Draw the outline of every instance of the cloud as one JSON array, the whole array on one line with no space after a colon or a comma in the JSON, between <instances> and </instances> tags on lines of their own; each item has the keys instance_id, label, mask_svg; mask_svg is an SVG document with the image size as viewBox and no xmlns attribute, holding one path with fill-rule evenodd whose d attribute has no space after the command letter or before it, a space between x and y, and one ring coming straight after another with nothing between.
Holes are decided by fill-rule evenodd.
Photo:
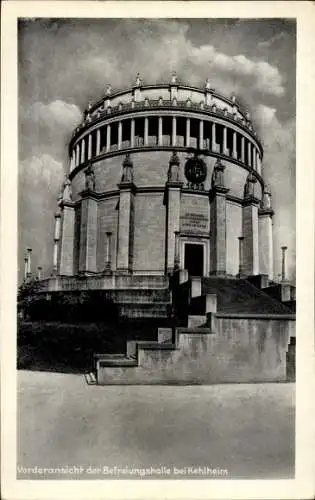
<instances>
[{"instance_id":1,"label":"cloud","mask_svg":"<svg viewBox=\"0 0 315 500\"><path fill-rule=\"evenodd\" d=\"M74 128L82 120L82 114L79 108L74 104L70 104L61 100L56 100L49 103L38 102L23 104L20 107L19 120L20 134L22 138L21 144L22 148L21 154L23 158L34 155L42 154L46 153L52 156L56 156L61 159L65 157L67 142Z\"/></svg>"},{"instance_id":2,"label":"cloud","mask_svg":"<svg viewBox=\"0 0 315 500\"><path fill-rule=\"evenodd\" d=\"M270 48L276 42L278 42L282 40L286 37L286 34L282 31L279 33L278 33L269 39L258 43L258 47L263 48Z\"/></svg>"}]
</instances>

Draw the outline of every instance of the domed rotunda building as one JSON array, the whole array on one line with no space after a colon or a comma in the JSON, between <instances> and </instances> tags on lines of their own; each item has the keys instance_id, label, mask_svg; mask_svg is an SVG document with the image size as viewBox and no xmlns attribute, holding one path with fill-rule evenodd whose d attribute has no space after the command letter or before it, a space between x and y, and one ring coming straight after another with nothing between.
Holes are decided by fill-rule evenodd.
<instances>
[{"instance_id":1,"label":"domed rotunda building","mask_svg":"<svg viewBox=\"0 0 315 500\"><path fill-rule=\"evenodd\" d=\"M69 146L70 169L58 202L59 207L55 217L54 254L54 277L48 280L48 290L105 289L114 290L120 287L138 288L167 287L168 277L176 269L186 269L190 276L244 277L261 274L273 279L272 214L270 190L265 186L262 169L263 150L261 142L251 123L249 113L242 109L234 96L228 98L218 93L207 80L203 88L182 84L173 72L169 83L144 85L138 73L133 86L115 92L109 85L103 97L88 107L84 114L84 121L74 130Z\"/></svg>"}]
</instances>

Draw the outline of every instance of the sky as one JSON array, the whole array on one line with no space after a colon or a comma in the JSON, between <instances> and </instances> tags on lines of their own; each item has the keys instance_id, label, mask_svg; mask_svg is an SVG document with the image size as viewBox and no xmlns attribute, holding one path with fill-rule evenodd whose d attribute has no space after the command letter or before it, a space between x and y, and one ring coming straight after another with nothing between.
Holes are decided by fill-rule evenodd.
<instances>
[{"instance_id":1,"label":"sky","mask_svg":"<svg viewBox=\"0 0 315 500\"><path fill-rule=\"evenodd\" d=\"M254 125L262 141L264 149L263 169L265 182L270 185L273 197L274 227L275 277L281 273L281 246L287 246L287 273L289 279L295 280L295 114L296 26L293 20L235 19L182 19L20 19L18 32L19 96L19 281L23 280L24 251L28 246L33 249L32 269L35 274L37 266L42 266L44 275L49 275L52 267L54 216L57 207L56 200L69 165L67 146L73 129L82 120L82 113L90 101L95 101L104 95L108 83L115 89L129 87L139 71L144 84L168 81L172 72L176 71L179 80L192 85L203 86L206 78L210 79L212 87L228 97L233 93L251 114Z\"/></svg>"}]
</instances>

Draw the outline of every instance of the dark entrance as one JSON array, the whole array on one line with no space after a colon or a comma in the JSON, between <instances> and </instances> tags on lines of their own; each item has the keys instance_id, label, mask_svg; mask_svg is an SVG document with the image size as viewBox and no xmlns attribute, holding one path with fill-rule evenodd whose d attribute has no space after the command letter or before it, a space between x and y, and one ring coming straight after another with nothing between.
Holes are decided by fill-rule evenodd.
<instances>
[{"instance_id":1,"label":"dark entrance","mask_svg":"<svg viewBox=\"0 0 315 500\"><path fill-rule=\"evenodd\" d=\"M203 267L204 263L203 261L204 257L203 252L203 245L199 244L185 244L185 251L184 266L190 276L203 276Z\"/></svg>"}]
</instances>

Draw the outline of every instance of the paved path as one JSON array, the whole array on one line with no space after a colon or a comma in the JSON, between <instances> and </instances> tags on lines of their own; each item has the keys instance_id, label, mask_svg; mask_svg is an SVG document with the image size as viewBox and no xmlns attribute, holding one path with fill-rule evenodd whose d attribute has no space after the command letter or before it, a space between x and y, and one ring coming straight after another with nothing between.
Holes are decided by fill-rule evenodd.
<instances>
[{"instance_id":1,"label":"paved path","mask_svg":"<svg viewBox=\"0 0 315 500\"><path fill-rule=\"evenodd\" d=\"M254 384L174 387L170 386L88 386L83 376L42 372L20 371L18 375L19 388L18 437L18 463L20 467L34 467L81 466L85 472L75 478L103 477L104 467L167 467L173 472L188 466L197 466L215 469L227 469L231 478L283 478L292 477L294 464L294 406L295 384ZM25 471L18 476L22 478L52 479L51 470L44 476L40 474L31 475ZM86 474L89 466L101 469L101 475ZM64 474L58 477L74 479L73 475Z\"/></svg>"}]
</instances>

